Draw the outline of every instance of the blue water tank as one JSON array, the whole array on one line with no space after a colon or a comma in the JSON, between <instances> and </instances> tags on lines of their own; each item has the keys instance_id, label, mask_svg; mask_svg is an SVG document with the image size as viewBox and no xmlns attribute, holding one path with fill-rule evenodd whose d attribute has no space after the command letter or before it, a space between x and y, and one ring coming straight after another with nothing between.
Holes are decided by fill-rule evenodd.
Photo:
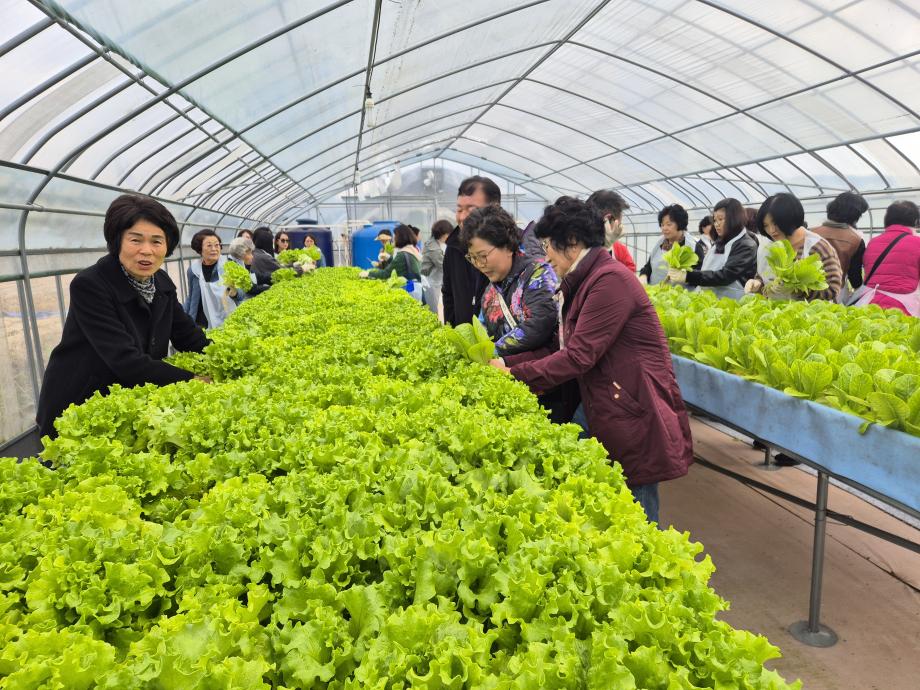
<instances>
[{"instance_id":1,"label":"blue water tank","mask_svg":"<svg viewBox=\"0 0 920 690\"><path fill-rule=\"evenodd\" d=\"M317 247L321 250L325 258L325 265L329 267L333 266L333 236L330 230L323 228L312 228L301 230L291 230L287 233L291 241L291 248L296 249L300 249L304 247L304 242L305 238L308 234L313 236L316 242Z\"/></svg>"},{"instance_id":2,"label":"blue water tank","mask_svg":"<svg viewBox=\"0 0 920 690\"><path fill-rule=\"evenodd\" d=\"M372 268L371 261L376 261L382 245L374 239L382 229L390 230L391 234L400 223L396 221L376 221L352 233L352 265L364 269Z\"/></svg>"}]
</instances>

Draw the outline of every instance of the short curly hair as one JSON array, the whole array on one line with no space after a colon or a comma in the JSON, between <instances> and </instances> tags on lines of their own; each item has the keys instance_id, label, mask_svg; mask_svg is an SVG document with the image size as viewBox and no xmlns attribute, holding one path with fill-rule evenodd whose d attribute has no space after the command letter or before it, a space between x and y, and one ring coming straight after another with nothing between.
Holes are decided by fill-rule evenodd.
<instances>
[{"instance_id":1,"label":"short curly hair","mask_svg":"<svg viewBox=\"0 0 920 690\"><path fill-rule=\"evenodd\" d=\"M603 217L600 210L594 205L573 197L563 196L556 200L552 205L545 207L544 212L534 229L535 236L541 239L548 239L555 250L562 251L579 243L588 248L604 246L605 236Z\"/></svg>"},{"instance_id":2,"label":"short curly hair","mask_svg":"<svg viewBox=\"0 0 920 690\"><path fill-rule=\"evenodd\" d=\"M465 220L460 231L460 240L461 246L468 247L474 238L479 238L495 247L508 249L514 252L519 249L521 241L521 232L511 215L499 206L491 205L485 207L474 209Z\"/></svg>"},{"instance_id":3,"label":"short curly hair","mask_svg":"<svg viewBox=\"0 0 920 690\"><path fill-rule=\"evenodd\" d=\"M207 237L216 237L220 243L221 240L215 229L203 229L195 233L191 240L190 245L193 250L198 254L201 255L203 246L204 239Z\"/></svg>"},{"instance_id":4,"label":"short curly hair","mask_svg":"<svg viewBox=\"0 0 920 690\"><path fill-rule=\"evenodd\" d=\"M675 223L680 231L686 231L689 223L689 216L686 210L680 204L675 204L664 207L658 214L658 224L660 226L664 218L668 217L671 221Z\"/></svg>"},{"instance_id":5,"label":"short curly hair","mask_svg":"<svg viewBox=\"0 0 920 690\"><path fill-rule=\"evenodd\" d=\"M110 204L105 216L103 232L109 253L114 256L119 256L122 238L125 232L139 221L144 220L163 230L166 239L167 249L166 256L170 256L180 240L180 232L174 216L163 204L149 197L133 194L125 194L118 197Z\"/></svg>"}]
</instances>

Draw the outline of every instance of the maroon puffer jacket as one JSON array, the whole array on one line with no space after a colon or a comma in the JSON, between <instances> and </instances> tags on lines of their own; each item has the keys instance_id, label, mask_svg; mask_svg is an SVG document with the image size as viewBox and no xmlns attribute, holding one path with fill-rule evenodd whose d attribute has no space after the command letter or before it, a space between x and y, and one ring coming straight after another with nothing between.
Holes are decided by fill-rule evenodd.
<instances>
[{"instance_id":1,"label":"maroon puffer jacket","mask_svg":"<svg viewBox=\"0 0 920 690\"><path fill-rule=\"evenodd\" d=\"M653 306L637 278L601 248L593 248L562 281L560 289L563 295L564 349L553 352L545 350L504 357L514 377L526 383L536 392L547 391L572 378L577 380L591 433L623 467L628 485L635 486L673 479L685 475L693 458L689 420L676 380L665 335Z\"/></svg>"}]
</instances>

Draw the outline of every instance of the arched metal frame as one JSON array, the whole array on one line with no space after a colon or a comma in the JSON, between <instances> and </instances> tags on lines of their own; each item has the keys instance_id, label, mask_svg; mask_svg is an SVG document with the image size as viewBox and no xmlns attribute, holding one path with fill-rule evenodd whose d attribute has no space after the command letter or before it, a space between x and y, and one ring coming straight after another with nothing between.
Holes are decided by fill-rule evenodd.
<instances>
[{"instance_id":1,"label":"arched metal frame","mask_svg":"<svg viewBox=\"0 0 920 690\"><path fill-rule=\"evenodd\" d=\"M459 113L449 113L391 134L374 143L374 152L364 160L385 159L362 171L365 134L414 113L408 112L366 129L362 101L369 91L374 69L463 31L551 1L540 0L524 3L447 30L428 39L379 58L376 53L376 40L384 3L375 0L373 25L366 66L298 97L241 128L231 128L200 104L176 105L170 97L183 96L185 88L257 48L355 0L337 0L243 46L175 84L162 83L163 90L151 88L151 77L113 59L112 51L131 61L118 47L103 47L72 19L61 15L40 0L27 0L46 16L0 46L0 57L52 27L61 27L90 51L11 102L0 113L0 121L102 59L123 74L123 79L110 81L102 94L42 133L20 160L27 164L48 142L117 94L136 86L148 90L152 97L76 145L48 169L21 206L18 240L25 301L33 316L29 325L39 372L44 367L30 284L25 237L28 216L48 183L64 174L88 149L150 109L164 103L174 112L108 154L84 182L91 183L119 158L128 157L136 146L157 136L162 127L183 119L190 125L152 152L157 155L175 146L178 151L149 174L138 190L155 195L196 183L202 174L208 174L186 197L191 204L186 223L200 210L216 210L222 220L230 215L254 222L286 217L317 206L321 200L350 187L347 170L366 179L392 165L393 160L437 159L468 138L467 133L477 125L515 136L576 162L534 177L501 163L518 174L513 182L525 188L529 182L553 188L543 180L552 176L572 183L575 190L591 191L567 173L578 167L609 179L611 185L640 200L650 210L665 203L669 188L704 209L723 193L713 182L733 187L746 199L745 187L766 195L765 185L800 188L777 178L764 164L780 160L796 169L819 195L837 191L823 184L792 158L804 155L855 190L854 182L821 153L828 148L846 150L876 175L886 191L897 192L885 170L855 146L866 141L882 141L920 175L919 164L891 142L892 137L920 132L920 117L916 110L866 77L868 72L906 61L920 54L920 49L852 71L816 49L715 0L694 0L699 4L754 27L818 59L838 72L834 77L742 109L728 101L660 70L576 39L577 34L609 4L609 0L594 3L558 40L537 43L443 72L386 97L381 103L472 68L533 50L546 49L514 78L476 86L474 92L503 87L495 97L459 111L472 113L468 122L438 131L436 123ZM564 46L593 51L700 93L728 110L726 114L670 132L601 101L534 77L534 72ZM846 80L852 80L880 95L917 123L896 132L871 135L820 146L808 146L755 114L759 107ZM570 98L581 98L658 132L658 136L621 147L539 113L522 112L533 118L574 131L600 144L600 155L582 160L548 142L491 123L487 115L496 108L517 108L508 98L523 83L538 83ZM355 109L292 140L270 154L259 151L243 135L322 92L363 75L365 88ZM742 161L720 161L682 139L682 135L737 115L756 123L790 144L790 152ZM707 169L672 171L655 168L632 151L666 139L674 140L712 163ZM357 116L358 131L281 170L273 157L337 124ZM351 159L354 163L319 179L308 188L302 186L318 172L303 166L349 141L356 141L355 149L328 166ZM656 177L637 180L620 179L596 163L619 153L647 166ZM493 143L489 147L530 163L543 165L536 159ZM433 153L426 149L440 132L455 131ZM144 163L139 159L119 178L118 188ZM740 171L753 165L767 174L763 180ZM463 155L480 160L482 170L490 170L490 161L464 150ZM422 105L419 110L441 104L470 92ZM849 27L883 48L882 43L857 27ZM395 145L379 151L379 143L398 139ZM401 136L417 129L420 136L405 140ZM182 140L195 132L194 143L183 145ZM308 173L296 179L289 174L297 169ZM832 16L831 11L819 10L820 17ZM237 156L238 146L247 146L246 152Z\"/></svg>"}]
</instances>

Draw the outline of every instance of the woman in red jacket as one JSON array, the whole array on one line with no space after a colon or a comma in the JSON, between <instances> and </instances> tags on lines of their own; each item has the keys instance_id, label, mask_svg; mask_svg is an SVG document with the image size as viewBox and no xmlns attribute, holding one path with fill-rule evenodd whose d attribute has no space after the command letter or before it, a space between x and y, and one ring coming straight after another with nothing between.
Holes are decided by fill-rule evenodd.
<instances>
[{"instance_id":1,"label":"woman in red jacket","mask_svg":"<svg viewBox=\"0 0 920 690\"><path fill-rule=\"evenodd\" d=\"M692 444L688 416L675 378L667 342L660 321L645 291L634 275L604 249L604 226L595 208L577 199L563 197L547 207L534 232L542 241L548 258L561 281L557 298L561 303L561 316L555 351L544 349L493 360L493 366L504 369L539 393L574 379L578 382L590 433L605 446L611 458L621 463L628 485L652 522L658 522L658 482L685 476L692 461Z\"/></svg>"}]
</instances>

